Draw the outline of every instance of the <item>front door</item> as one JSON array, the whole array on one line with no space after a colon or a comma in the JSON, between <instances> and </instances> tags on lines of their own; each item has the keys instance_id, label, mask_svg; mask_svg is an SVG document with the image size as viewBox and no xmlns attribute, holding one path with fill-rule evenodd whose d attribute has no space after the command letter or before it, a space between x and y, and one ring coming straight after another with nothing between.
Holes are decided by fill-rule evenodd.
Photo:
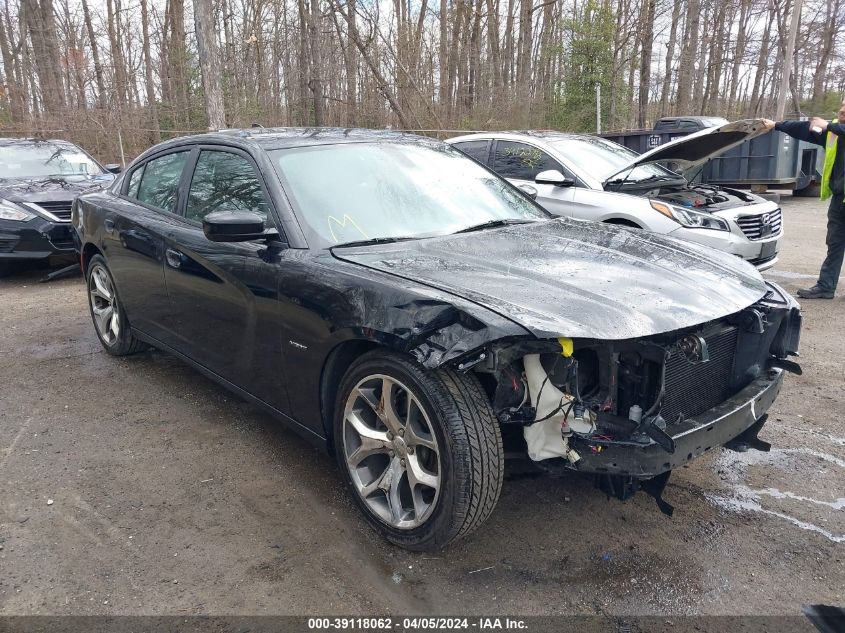
<instances>
[{"instance_id":1,"label":"front door","mask_svg":"<svg viewBox=\"0 0 845 633\"><path fill-rule=\"evenodd\" d=\"M557 170L568 178L574 178L560 163L538 148L523 142L504 140L497 140L493 149L490 166L496 173L510 181L513 185L530 184L538 191L536 202L553 215L562 216L572 216L574 210L575 187L535 183L536 174L549 170Z\"/></svg>"},{"instance_id":2,"label":"front door","mask_svg":"<svg viewBox=\"0 0 845 633\"><path fill-rule=\"evenodd\" d=\"M202 218L214 211L249 211L263 214L267 228L278 226L271 210L266 188L252 160L246 153L230 148L203 146L194 158L180 221L173 228L167 237L165 256L165 280L175 315L178 339L174 347L211 371L285 413L290 413L285 385L279 312L278 269L283 250L279 242L264 240L248 242L210 242L202 231Z\"/></svg>"}]
</instances>

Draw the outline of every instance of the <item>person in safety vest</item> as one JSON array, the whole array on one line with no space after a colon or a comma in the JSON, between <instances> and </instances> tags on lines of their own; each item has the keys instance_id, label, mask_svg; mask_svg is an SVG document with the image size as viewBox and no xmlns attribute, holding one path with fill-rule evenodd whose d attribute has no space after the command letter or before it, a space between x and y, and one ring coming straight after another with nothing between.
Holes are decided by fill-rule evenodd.
<instances>
[{"instance_id":1,"label":"person in safety vest","mask_svg":"<svg viewBox=\"0 0 845 633\"><path fill-rule=\"evenodd\" d=\"M831 121L816 117L808 121L785 121L777 122L765 120L766 128L780 131L800 140L811 142L825 148L825 156L820 195L822 200L831 199L828 212L827 235L826 240L827 254L820 271L817 283L810 288L797 290L798 296L807 299L833 299L842 266L845 249L845 139L839 140L845 133L845 101L843 101L836 118Z\"/></svg>"}]
</instances>

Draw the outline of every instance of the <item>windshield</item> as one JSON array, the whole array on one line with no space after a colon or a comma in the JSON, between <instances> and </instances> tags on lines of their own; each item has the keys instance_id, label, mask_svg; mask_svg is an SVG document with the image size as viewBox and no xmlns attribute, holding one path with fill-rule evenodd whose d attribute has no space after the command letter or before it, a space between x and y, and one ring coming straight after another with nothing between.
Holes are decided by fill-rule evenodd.
<instances>
[{"instance_id":1,"label":"windshield","mask_svg":"<svg viewBox=\"0 0 845 633\"><path fill-rule=\"evenodd\" d=\"M604 181L617 173L637 158L638 154L626 147L599 137L583 137L579 138L564 138L550 139L549 143L566 159L572 164L587 172L599 180ZM656 164L647 164L636 167L627 177L627 182L635 182L647 179L664 178L678 178L676 174ZM620 173L619 177L624 178L627 173Z\"/></svg>"},{"instance_id":2,"label":"windshield","mask_svg":"<svg viewBox=\"0 0 845 633\"><path fill-rule=\"evenodd\" d=\"M0 178L12 179L35 178L54 176L98 176L106 173L96 162L79 148L69 143L39 142L35 141L30 144L12 145L3 146L0 152Z\"/></svg>"},{"instance_id":3,"label":"windshield","mask_svg":"<svg viewBox=\"0 0 845 633\"><path fill-rule=\"evenodd\" d=\"M270 155L301 218L326 246L355 241L406 237L419 238L453 233L490 221L529 221L547 218L546 214L504 181L448 145L379 142L325 145L270 151Z\"/></svg>"}]
</instances>

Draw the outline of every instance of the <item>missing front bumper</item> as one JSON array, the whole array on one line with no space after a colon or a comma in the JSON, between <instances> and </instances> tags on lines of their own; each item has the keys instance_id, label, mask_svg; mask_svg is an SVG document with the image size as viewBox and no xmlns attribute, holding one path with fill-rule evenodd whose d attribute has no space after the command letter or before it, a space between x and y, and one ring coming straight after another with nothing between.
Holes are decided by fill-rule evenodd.
<instances>
[{"instance_id":1,"label":"missing front bumper","mask_svg":"<svg viewBox=\"0 0 845 633\"><path fill-rule=\"evenodd\" d=\"M649 479L683 465L700 456L714 447L725 445L744 433L762 419L776 398L782 386L784 371L773 367L734 396L706 413L667 428L676 446L672 454L655 442L635 444L592 446L587 439L578 441L576 446L581 458L574 467L577 471L589 473L629 476L641 479Z\"/></svg>"}]
</instances>

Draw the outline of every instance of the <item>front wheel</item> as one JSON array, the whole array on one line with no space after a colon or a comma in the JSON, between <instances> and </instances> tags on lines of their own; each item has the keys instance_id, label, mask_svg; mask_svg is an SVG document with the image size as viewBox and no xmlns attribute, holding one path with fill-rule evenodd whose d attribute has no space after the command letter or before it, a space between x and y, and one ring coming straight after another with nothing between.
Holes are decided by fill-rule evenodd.
<instances>
[{"instance_id":1,"label":"front wheel","mask_svg":"<svg viewBox=\"0 0 845 633\"><path fill-rule=\"evenodd\" d=\"M475 376L446 370L427 371L406 357L386 352L371 352L355 362L341 382L334 417L335 450L340 467L357 503L370 523L392 543L414 550L429 550L439 548L475 530L492 512L501 491L504 463L501 435L487 396Z\"/></svg>"},{"instance_id":2,"label":"front wheel","mask_svg":"<svg viewBox=\"0 0 845 633\"><path fill-rule=\"evenodd\" d=\"M102 256L96 255L91 260L87 269L86 279L90 312L97 336L105 349L109 354L116 356L123 356L135 353L144 348L143 344L132 335L125 312L119 302L115 284Z\"/></svg>"}]
</instances>

